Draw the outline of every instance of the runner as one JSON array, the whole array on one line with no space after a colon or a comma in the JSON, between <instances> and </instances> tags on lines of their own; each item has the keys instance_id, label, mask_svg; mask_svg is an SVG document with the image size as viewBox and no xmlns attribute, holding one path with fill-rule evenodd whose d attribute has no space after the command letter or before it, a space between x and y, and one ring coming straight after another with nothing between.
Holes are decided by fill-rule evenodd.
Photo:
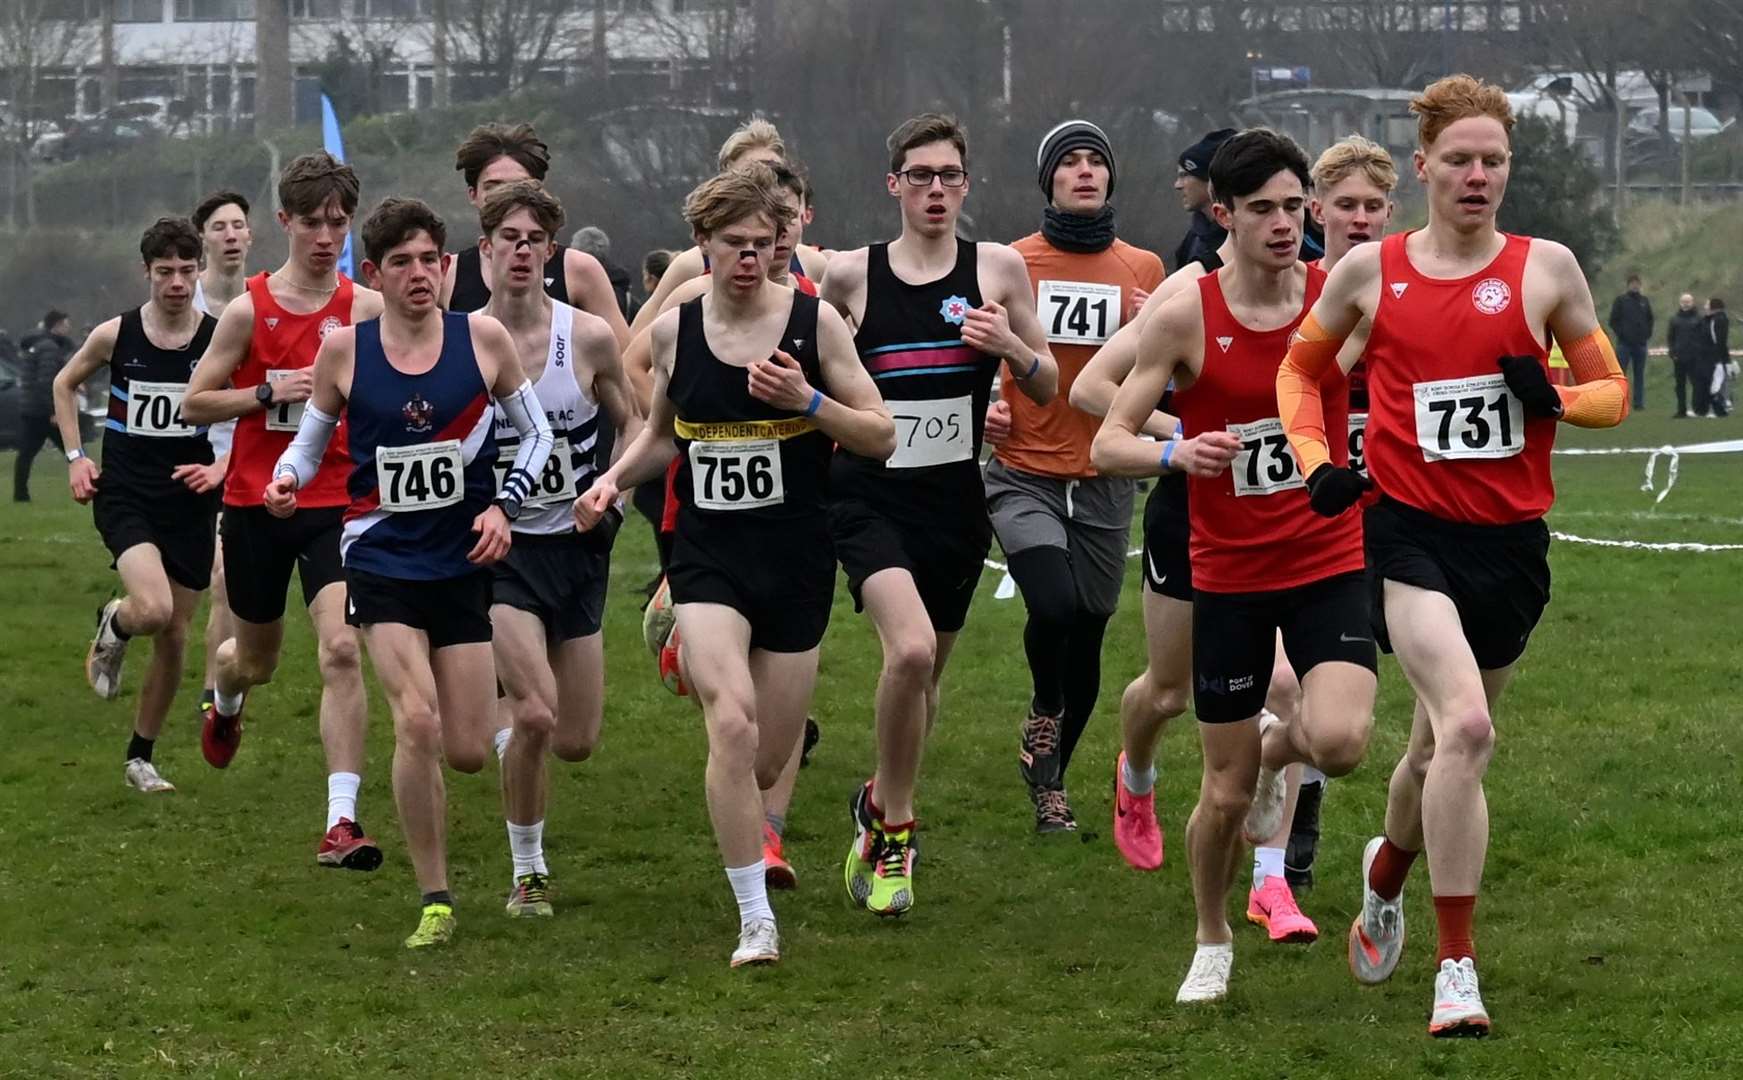
<instances>
[{"instance_id":1,"label":"runner","mask_svg":"<svg viewBox=\"0 0 1743 1080\"><path fill-rule=\"evenodd\" d=\"M1402 885L1417 854L1426 849L1439 938L1431 1035L1482 1035L1490 1027L1475 971L1473 916L1490 831L1482 782L1494 747L1493 710L1549 598L1548 533L1543 517L1554 501L1550 456L1558 420L1584 427L1613 427L1628 414L1628 388L1612 347L1599 327L1586 279L1574 256L1560 243L1499 232L1495 220L1509 180L1513 116L1503 89L1462 74L1439 79L1412 101L1420 138L1413 164L1428 193L1428 227L1357 248L1341 261L1278 376L1278 407L1320 513L1343 513L1369 483L1330 456L1316 383L1332 366L1352 363L1342 343L1366 318L1369 412L1364 455L1381 501L1366 512L1367 550L1376 590L1376 628L1382 646L1394 651L1417 697L1410 742L1391 779L1385 830L1364 849L1362 909L1350 931L1349 960L1358 982L1378 983L1394 972L1403 946ZM1577 385L1551 387L1546 370L1549 337L1560 343Z\"/></svg>"},{"instance_id":2,"label":"runner","mask_svg":"<svg viewBox=\"0 0 1743 1080\"><path fill-rule=\"evenodd\" d=\"M818 649L833 603L833 563L823 501L832 442L872 457L887 457L894 445L894 426L854 353L848 331L838 316L815 300L766 281L772 250L792 214L765 177L735 169L704 182L686 199L685 218L716 269L708 295L661 316L651 326L656 391L650 420L636 441L576 504L577 525L588 530L616 500L620 489L658 478L677 455L682 502L669 581L684 648L685 677L702 706L709 742L706 788L709 810L742 923L731 966L777 961L780 946L758 842L764 805L758 789L772 787L799 736L815 683Z\"/></svg>"},{"instance_id":3,"label":"runner","mask_svg":"<svg viewBox=\"0 0 1743 1080\"><path fill-rule=\"evenodd\" d=\"M1008 361L1014 382L1035 404L1044 405L1056 396L1058 373L1036 315L1024 258L1008 246L957 241L956 223L969 190L966 132L952 117L927 112L904 122L889 136L890 164L885 187L902 212L902 232L896 240L834 255L821 292L853 325L858 356L889 404L897 429L897 450L887 461L869 459L844 446L831 466L829 527L856 609L867 611L879 635L884 660L875 701L877 770L849 800L855 836L843 868L850 899L879 916L900 916L913 906L916 847L915 788L924 742L938 715L940 678L969 608L992 538L979 459L993 376ZM1036 787L1038 820L1064 797L1045 777Z\"/></svg>"},{"instance_id":4,"label":"runner","mask_svg":"<svg viewBox=\"0 0 1743 1080\"><path fill-rule=\"evenodd\" d=\"M1089 462L1089 448L1100 420L1070 406L1065 394L1089 357L1140 308L1164 277L1160 257L1117 239L1111 198L1117 175L1107 135L1088 121L1071 120L1045 134L1037 152L1038 182L1048 202L1040 230L1013 245L1025 260L1047 340L1060 368L1060 395L1044 407L1030 401L1011 371L1001 380L1002 400L989 409L987 429L1008 427L986 469L987 501L993 527L1028 612L1023 641L1034 691L1021 736L1019 761L1034 807L1038 833L1076 827L1065 794L1066 771L1100 694L1102 638L1123 586L1135 484L1129 478L1100 476Z\"/></svg>"},{"instance_id":5,"label":"runner","mask_svg":"<svg viewBox=\"0 0 1743 1080\"><path fill-rule=\"evenodd\" d=\"M195 285L193 304L199 310L215 319L246 290L246 265L253 238L248 219L250 204L244 196L231 191L216 191L200 201L191 219L202 241L204 266ZM200 702L201 714L213 704L215 693L216 651L223 641L234 635L223 574L222 537L217 538L212 566L210 606L205 635L204 685ZM207 433L221 477L227 471L236 422L230 420L210 425Z\"/></svg>"},{"instance_id":6,"label":"runner","mask_svg":"<svg viewBox=\"0 0 1743 1080\"><path fill-rule=\"evenodd\" d=\"M1312 168L1314 191L1309 210L1324 228L1325 256L1318 263L1328 274L1355 245L1379 239L1386 231L1394 206L1391 196L1397 180L1396 168L1387 150L1357 134L1338 141L1321 154ZM1255 849L1254 907L1267 877L1280 860L1288 889L1312 888L1325 776L1310 765L1303 767L1299 793L1284 850L1273 844ZM1344 351L1355 358L1349 370L1349 398L1348 451L1351 468L1364 472L1362 448L1367 418L1366 369L1359 357L1366 343L1369 325L1364 321L1345 343Z\"/></svg>"},{"instance_id":7,"label":"runner","mask_svg":"<svg viewBox=\"0 0 1743 1080\"><path fill-rule=\"evenodd\" d=\"M153 764L153 750L181 678L189 622L209 581L221 470L216 467L203 429L186 422L180 412L189 374L211 338L215 322L192 307L200 250L199 236L185 219L161 218L142 235L140 250L150 298L147 303L99 325L53 380L55 418L66 449L71 493L79 504L92 503L95 523L121 577L123 596L104 603L86 660L86 676L99 696L109 701L119 695L123 662L131 637L152 638L152 660L140 692L124 767L124 782L142 793L175 791ZM102 469L81 449L77 388L103 366L109 366L110 400L103 436Z\"/></svg>"},{"instance_id":8,"label":"runner","mask_svg":"<svg viewBox=\"0 0 1743 1080\"><path fill-rule=\"evenodd\" d=\"M486 315L443 312L436 299L451 257L444 254L445 226L429 207L416 200L387 198L371 213L362 228L365 278L382 291L383 315L328 334L315 361L315 385L294 439L279 459L263 498L270 513L283 520L295 513L304 476L319 482L341 413L345 416L351 462L343 541L348 625L360 628L392 712L395 730L394 794L421 895L421 920L404 945L415 950L449 941L456 923L447 877L445 792L441 764L472 774L483 768L494 711L490 567L511 549L511 524L538 488L552 445L551 431L504 327ZM498 493L492 398L511 421L520 445Z\"/></svg>"},{"instance_id":9,"label":"runner","mask_svg":"<svg viewBox=\"0 0 1743 1080\"><path fill-rule=\"evenodd\" d=\"M468 200L475 209L481 209L486 198L499 187L528 179L544 182L550 167L548 148L529 124L488 123L474 128L456 150L456 169L464 176ZM594 256L558 243L542 268L543 289L551 298L605 320L620 347L628 344L629 333L605 268ZM443 306L452 311L467 312L482 310L491 296L478 247L464 247L451 262L443 282Z\"/></svg>"},{"instance_id":10,"label":"runner","mask_svg":"<svg viewBox=\"0 0 1743 1080\"><path fill-rule=\"evenodd\" d=\"M718 167L722 173L742 164L753 162L771 165L787 161L786 145L776 127L766 119L755 117L730 134L718 152ZM649 298L639 311L630 328L632 334L640 335L664 309L667 297L679 286L709 273L709 257L699 245L674 255ZM815 247L800 247L796 241L788 256L790 272L814 282L822 281L827 257ZM797 228L801 230L812 220L807 188L801 187L801 207Z\"/></svg>"},{"instance_id":11,"label":"runner","mask_svg":"<svg viewBox=\"0 0 1743 1080\"><path fill-rule=\"evenodd\" d=\"M302 493L298 514L284 521L268 513L261 501L275 462L296 429L313 386L311 367L321 340L335 329L381 312L380 295L355 285L336 268L360 194L356 172L321 151L294 158L278 179L279 223L288 236L289 253L281 269L249 278L246 293L229 303L191 380L183 413L192 424L238 419L225 490L222 523L226 579L235 633L216 652L215 703L205 711L201 749L210 765L225 769L239 749L246 692L271 680L281 658L287 585L295 568L315 632L321 685L320 729L328 774L325 832L315 855L322 866L371 871L381 863L381 852L359 823L357 803L365 754L366 705L357 633L344 623L345 590L339 547L348 463L342 429L321 470Z\"/></svg>"},{"instance_id":12,"label":"runner","mask_svg":"<svg viewBox=\"0 0 1743 1080\"><path fill-rule=\"evenodd\" d=\"M807 716L805 728L776 785L764 792L765 815L763 853L770 888L796 889L797 873L784 855L784 834L799 770L820 734L815 720ZM766 165L767 175L753 169L752 174L768 181L795 216L777 238L768 271L768 280L810 296L817 295L817 285L802 273L792 269L791 254L797 250L803 237L806 183L794 165L783 161ZM632 380L651 387L652 356L648 332L638 334L624 358ZM711 275L705 274L681 284L669 292L661 306L671 308L706 294L711 288ZM662 679L677 679L679 668L679 635L667 634L658 654ZM682 493L669 489L664 493L661 529L668 545L674 532ZM669 614L659 611L661 600L650 598L650 619L656 626L669 621ZM667 472L666 483L671 486L675 481L676 459Z\"/></svg>"},{"instance_id":13,"label":"runner","mask_svg":"<svg viewBox=\"0 0 1743 1080\"><path fill-rule=\"evenodd\" d=\"M502 763L503 800L514 870L506 910L515 915L551 915L549 873L542 846L546 797L546 751L568 762L586 761L598 742L603 713L604 663L600 631L609 572L610 545L623 516L617 507L589 534L575 532L571 504L595 475L593 451L601 414L632 439L641 421L610 328L603 320L552 299L538 287L539 271L563 224L563 206L537 182L523 181L497 188L485 201L480 216L484 267L490 276L491 299L483 311L506 328L553 434L553 446L534 491L512 526L514 546L493 568L494 597L490 610L497 677L505 697L493 740ZM508 407L496 409L497 472L505 475L521 440Z\"/></svg>"},{"instance_id":14,"label":"runner","mask_svg":"<svg viewBox=\"0 0 1743 1080\"><path fill-rule=\"evenodd\" d=\"M1263 128L1239 133L1220 146L1210 165L1216 220L1234 239L1233 256L1224 267L1166 303L1144 327L1138 364L1121 388L1093 447L1093 461L1103 472L1150 476L1171 468L1189 472L1193 619L1193 682L1204 757L1202 788L1186 834L1198 917L1196 954L1176 1000L1187 1004L1225 997L1233 956L1226 906L1242 832L1261 840L1278 832L1286 809L1282 766L1307 759L1332 776L1346 773L1360 763L1371 728L1376 666L1373 640L1368 635L1360 518L1352 512L1330 521L1303 515L1308 495L1275 419L1274 369L1323 282L1323 273L1298 261L1308 173L1307 161L1292 140ZM1303 689L1297 720L1275 717L1263 708L1280 632ZM1161 453L1139 434L1172 379L1180 424L1199 436L1165 442ZM1333 389L1334 415L1344 418L1341 378Z\"/></svg>"}]
</instances>

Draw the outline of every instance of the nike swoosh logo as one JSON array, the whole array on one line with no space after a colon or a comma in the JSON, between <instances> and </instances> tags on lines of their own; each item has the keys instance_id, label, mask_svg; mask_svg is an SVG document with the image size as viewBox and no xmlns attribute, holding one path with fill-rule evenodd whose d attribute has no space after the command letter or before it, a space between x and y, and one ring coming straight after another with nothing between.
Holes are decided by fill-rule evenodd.
<instances>
[{"instance_id":1,"label":"nike swoosh logo","mask_svg":"<svg viewBox=\"0 0 1743 1080\"><path fill-rule=\"evenodd\" d=\"M1150 576L1155 582L1158 587L1166 582L1166 576L1157 572L1153 559L1150 552L1146 551L1144 555L1146 564L1149 570Z\"/></svg>"},{"instance_id":2,"label":"nike swoosh logo","mask_svg":"<svg viewBox=\"0 0 1743 1080\"><path fill-rule=\"evenodd\" d=\"M1345 643L1370 643L1372 639L1365 637L1355 637L1351 636L1346 633L1340 633L1340 642Z\"/></svg>"}]
</instances>

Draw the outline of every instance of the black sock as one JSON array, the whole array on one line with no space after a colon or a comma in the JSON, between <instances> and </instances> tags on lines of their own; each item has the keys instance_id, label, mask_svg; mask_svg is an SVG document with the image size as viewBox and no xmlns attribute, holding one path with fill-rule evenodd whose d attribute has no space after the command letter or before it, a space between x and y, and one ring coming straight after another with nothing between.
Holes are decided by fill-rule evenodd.
<instances>
[{"instance_id":1,"label":"black sock","mask_svg":"<svg viewBox=\"0 0 1743 1080\"><path fill-rule=\"evenodd\" d=\"M1110 617L1079 610L1076 614L1066 651L1064 691L1065 707L1061 741L1061 778L1070 763L1074 750L1092 715L1099 697L1101 674L1101 655L1104 632Z\"/></svg>"},{"instance_id":2,"label":"black sock","mask_svg":"<svg viewBox=\"0 0 1743 1080\"><path fill-rule=\"evenodd\" d=\"M425 907L435 904L447 905L451 907L453 902L449 891L444 889L423 894L421 904Z\"/></svg>"},{"instance_id":3,"label":"black sock","mask_svg":"<svg viewBox=\"0 0 1743 1080\"><path fill-rule=\"evenodd\" d=\"M142 736L135 731L132 736L128 747L126 760L138 759L147 762L151 762L155 740Z\"/></svg>"},{"instance_id":4,"label":"black sock","mask_svg":"<svg viewBox=\"0 0 1743 1080\"><path fill-rule=\"evenodd\" d=\"M1033 681L1033 711L1057 716L1066 707L1065 686L1068 641L1076 605L1075 587L1068 553L1063 548L1041 546L1020 551L1009 557L1009 569L1023 597L1028 616L1024 631L1024 646Z\"/></svg>"},{"instance_id":5,"label":"black sock","mask_svg":"<svg viewBox=\"0 0 1743 1080\"><path fill-rule=\"evenodd\" d=\"M111 629L118 639L122 641L129 641L132 635L124 629L121 623L119 610L117 610L115 615L111 620Z\"/></svg>"}]
</instances>

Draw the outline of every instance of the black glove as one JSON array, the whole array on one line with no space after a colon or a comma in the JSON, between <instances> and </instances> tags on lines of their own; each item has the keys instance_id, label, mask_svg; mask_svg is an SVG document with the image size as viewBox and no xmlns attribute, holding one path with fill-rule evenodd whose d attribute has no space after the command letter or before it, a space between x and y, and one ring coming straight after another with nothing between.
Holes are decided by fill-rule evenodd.
<instances>
[{"instance_id":1,"label":"black glove","mask_svg":"<svg viewBox=\"0 0 1743 1080\"><path fill-rule=\"evenodd\" d=\"M1372 481L1352 469L1327 463L1319 466L1307 480L1310 505L1315 512L1325 517L1337 517L1356 503L1364 493L1373 487Z\"/></svg>"},{"instance_id":2,"label":"black glove","mask_svg":"<svg viewBox=\"0 0 1743 1080\"><path fill-rule=\"evenodd\" d=\"M609 507L591 529L581 534L585 546L591 551L598 553L607 553L611 550L616 536L624 520L623 512L614 505Z\"/></svg>"},{"instance_id":3,"label":"black glove","mask_svg":"<svg viewBox=\"0 0 1743 1080\"><path fill-rule=\"evenodd\" d=\"M1537 358L1529 356L1502 356L1497 360L1507 387L1520 401L1528 415L1547 418L1560 418L1563 410L1560 397L1549 381L1541 363Z\"/></svg>"}]
</instances>

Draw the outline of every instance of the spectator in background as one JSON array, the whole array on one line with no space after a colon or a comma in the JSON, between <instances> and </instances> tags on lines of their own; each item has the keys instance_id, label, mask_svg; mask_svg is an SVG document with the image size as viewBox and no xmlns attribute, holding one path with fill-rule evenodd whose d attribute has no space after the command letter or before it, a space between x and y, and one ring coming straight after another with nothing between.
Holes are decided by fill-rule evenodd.
<instances>
[{"instance_id":1,"label":"spectator in background","mask_svg":"<svg viewBox=\"0 0 1743 1080\"><path fill-rule=\"evenodd\" d=\"M0 361L8 365L16 366L19 360L19 351L16 343L7 331L0 329Z\"/></svg>"},{"instance_id":2,"label":"spectator in background","mask_svg":"<svg viewBox=\"0 0 1743 1080\"><path fill-rule=\"evenodd\" d=\"M1209 166L1217 148L1237 132L1226 128L1211 132L1180 154L1175 189L1181 193L1182 206L1191 214L1191 222L1167 269L1173 271L1213 253L1220 247L1227 233L1216 223L1210 212Z\"/></svg>"},{"instance_id":3,"label":"spectator in background","mask_svg":"<svg viewBox=\"0 0 1743 1080\"><path fill-rule=\"evenodd\" d=\"M1609 324L1622 369L1632 387L1632 408L1637 411L1645 408L1645 382L1647 349L1652 333L1654 318L1649 299L1641 292L1641 280L1637 274L1630 274L1626 281L1626 291L1615 298L1610 311Z\"/></svg>"},{"instance_id":4,"label":"spectator in background","mask_svg":"<svg viewBox=\"0 0 1743 1080\"><path fill-rule=\"evenodd\" d=\"M589 225L577 229L572 236L570 246L596 258L605 270L620 310L626 321L634 316L630 294L630 276L627 270L609 258L610 242L608 235L597 226Z\"/></svg>"},{"instance_id":5,"label":"spectator in background","mask_svg":"<svg viewBox=\"0 0 1743 1080\"><path fill-rule=\"evenodd\" d=\"M45 440L50 439L64 452L61 436L54 422L53 380L74 350L74 344L69 337L70 319L65 312L51 309L43 318L40 330L25 336L20 343L21 383L20 412L20 440L15 464L14 499L18 502L30 502L28 483L32 465Z\"/></svg>"},{"instance_id":6,"label":"spectator in background","mask_svg":"<svg viewBox=\"0 0 1743 1080\"><path fill-rule=\"evenodd\" d=\"M1673 418L1688 418L1688 384L1692 381L1705 345L1705 325L1703 313L1697 309L1692 293L1684 293L1679 298L1679 307L1668 322L1667 345L1674 372L1676 408Z\"/></svg>"},{"instance_id":7,"label":"spectator in background","mask_svg":"<svg viewBox=\"0 0 1743 1080\"><path fill-rule=\"evenodd\" d=\"M1703 412L1708 418L1717 418L1729 415L1730 403L1726 384L1731 366L1728 344L1728 319L1723 298L1715 296L1709 299L1704 324L1706 332L1704 370L1704 378L1708 401L1708 409L1702 411L1697 404L1697 412Z\"/></svg>"},{"instance_id":8,"label":"spectator in background","mask_svg":"<svg viewBox=\"0 0 1743 1080\"><path fill-rule=\"evenodd\" d=\"M644 293L651 296L672 261L674 254L671 250L653 249L646 254L642 263Z\"/></svg>"}]
</instances>

